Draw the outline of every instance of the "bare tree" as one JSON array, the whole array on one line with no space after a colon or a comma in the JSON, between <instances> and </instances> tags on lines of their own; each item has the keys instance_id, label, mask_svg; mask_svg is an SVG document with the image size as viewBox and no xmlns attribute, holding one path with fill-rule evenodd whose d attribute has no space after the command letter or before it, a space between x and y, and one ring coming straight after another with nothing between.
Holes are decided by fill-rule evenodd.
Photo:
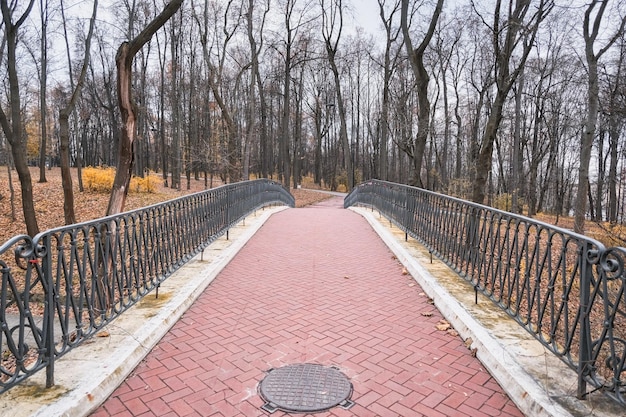
<instances>
[{"instance_id":1,"label":"bare tree","mask_svg":"<svg viewBox=\"0 0 626 417\"><path fill-rule=\"evenodd\" d=\"M494 53L494 76L496 87L496 94L491 105L487 122L482 138L476 164L476 173L472 186L472 200L483 204L486 193L485 189L489 172L491 171L493 147L503 116L503 108L508 95L513 85L523 70L527 59L533 47L539 28L540 23L548 16L553 7L553 0L540 0L536 6L532 5L532 0L510 0L505 13L502 9L502 0L497 0L495 6L492 25L488 25L481 15L482 20L488 27L491 34ZM520 49L518 58L513 60L514 54ZM473 9L481 16L473 1Z\"/></svg>"},{"instance_id":2,"label":"bare tree","mask_svg":"<svg viewBox=\"0 0 626 417\"><path fill-rule=\"evenodd\" d=\"M75 108L76 102L81 93L86 76L90 58L91 41L94 30L98 4L98 0L94 0L92 15L90 19L89 30L85 42L85 48L83 61L79 77L75 86L71 69L72 67L68 48L67 53L70 84L73 91L70 98L65 107L59 111L60 160L61 164L62 183L64 198L64 215L66 224L71 224L76 223L76 218L74 210L74 204L73 183L70 170L69 131L69 118ZM63 26L67 25L63 14ZM61 6L63 9L63 1L61 0Z\"/></svg>"},{"instance_id":3,"label":"bare tree","mask_svg":"<svg viewBox=\"0 0 626 417\"><path fill-rule=\"evenodd\" d=\"M609 195L607 211L607 220L612 223L617 223L618 219L618 193L617 189L618 145L621 131L624 126L624 119L626 115L626 91L624 91L624 67L626 56L626 40L623 35L620 40L619 50L619 54L615 63L615 73L610 75L606 75L607 80L606 93L607 97L605 107L603 110L608 120L609 138L609 165L608 182L607 186Z\"/></svg>"},{"instance_id":4,"label":"bare tree","mask_svg":"<svg viewBox=\"0 0 626 417\"><path fill-rule=\"evenodd\" d=\"M436 29L433 48L437 58L436 60L438 69L437 73L438 79L436 84L441 93L443 100L443 142L440 146L437 141L431 140L435 145L435 153L437 172L433 179L433 189L437 191L437 180L441 181L441 187L446 190L449 188L450 174L450 150L452 133L451 130L453 126L450 101L449 84L449 78L451 75L453 82L455 76L453 67L454 63L454 59L458 54L458 47L462 34L462 28L458 25L450 25L440 22ZM434 114L438 109L432 109L434 119Z\"/></svg>"},{"instance_id":5,"label":"bare tree","mask_svg":"<svg viewBox=\"0 0 626 417\"><path fill-rule=\"evenodd\" d=\"M344 166L347 174L348 182L347 186L348 190L355 186L352 152L348 136L346 118L346 111L341 86L339 70L337 63L337 54L343 28L343 10L344 6L341 0L320 0L320 4L322 9L322 34L327 55L328 60L334 77L335 91L340 122L340 140L343 146Z\"/></svg>"},{"instance_id":6,"label":"bare tree","mask_svg":"<svg viewBox=\"0 0 626 417\"><path fill-rule=\"evenodd\" d=\"M181 54L182 44L181 40L182 34L182 15L179 22L175 22L173 18L170 24L170 51L171 57L170 68L171 74L170 89L169 93L172 116L170 121L171 127L172 146L171 159L171 188L181 190L181 166L182 162L181 145L181 138L182 134L181 130L181 100L180 96L182 83L181 64Z\"/></svg>"},{"instance_id":7,"label":"bare tree","mask_svg":"<svg viewBox=\"0 0 626 417\"><path fill-rule=\"evenodd\" d=\"M17 56L18 32L28 17L34 5L34 0L30 0L20 16L13 22L14 16L17 12L17 2L13 1L9 4L8 0L0 0L0 7L3 19L7 55L6 59L9 82L9 93L10 113L9 117L0 105L0 123L11 148L16 170L19 178L22 194L22 202L24 218L28 235L35 236L39 231L34 205L31 173L27 163L26 140L24 133L21 104L20 88L17 67Z\"/></svg>"},{"instance_id":8,"label":"bare tree","mask_svg":"<svg viewBox=\"0 0 626 417\"><path fill-rule=\"evenodd\" d=\"M232 12L237 6L233 0L229 0L220 15L217 10L209 10L209 2L205 1L202 16L198 16L194 8L194 18L200 29L200 41L202 45L204 59L208 69L207 83L220 110L227 131L228 163L228 177L231 182L240 179L236 167L237 163L236 159L238 142L238 134L235 111L229 104L224 89L225 68L229 43L233 39L243 19L242 13L234 13L237 17L231 23ZM219 27L218 22L219 18L223 19L221 30L224 36L221 40L217 32ZM215 28L214 39L210 38L211 34L209 29L212 22ZM210 18L215 19L211 22Z\"/></svg>"},{"instance_id":9,"label":"bare tree","mask_svg":"<svg viewBox=\"0 0 626 417\"><path fill-rule=\"evenodd\" d=\"M396 52L392 56L392 48L399 38L401 27L393 28L394 18L400 10L400 0L392 0L388 16L385 9L386 5L386 0L378 0L379 12L384 28L385 34L385 39L384 60L382 64L383 72L383 93L381 107L381 117L379 155L378 170L377 174L379 179L388 180L388 148L390 132L390 83L402 47L397 48Z\"/></svg>"},{"instance_id":10,"label":"bare tree","mask_svg":"<svg viewBox=\"0 0 626 417\"><path fill-rule=\"evenodd\" d=\"M40 0L40 16L41 28L40 51L41 70L40 79L40 102L41 138L39 166L39 183L47 183L46 176L47 142L47 82L48 68L47 70L48 59L47 55L48 49L48 36L47 31L49 14L48 11L48 1Z\"/></svg>"},{"instance_id":11,"label":"bare tree","mask_svg":"<svg viewBox=\"0 0 626 417\"><path fill-rule=\"evenodd\" d=\"M132 173L133 163L133 144L135 137L136 109L132 98L133 60L138 51L149 41L157 30L161 28L180 7L184 0L171 0L164 8L161 13L157 16L132 40L123 42L119 47L116 56L118 102L122 119L122 124L119 151L119 161L107 210L107 215L118 213L123 210Z\"/></svg>"},{"instance_id":12,"label":"bare tree","mask_svg":"<svg viewBox=\"0 0 626 417\"><path fill-rule=\"evenodd\" d=\"M402 150L412 159L414 167L414 173L413 184L422 187L423 185L421 177L422 163L428 137L428 133L430 126L430 118L431 108L428 96L428 86L430 78L424 64L424 56L426 49L432 38L443 6L443 0L438 0L434 10L427 30L421 42L415 48L409 30L409 0L402 0L401 17L401 24L404 37L404 41L409 59L415 78L415 85L418 103L418 124L416 136L414 142L409 142Z\"/></svg>"},{"instance_id":13,"label":"bare tree","mask_svg":"<svg viewBox=\"0 0 626 417\"><path fill-rule=\"evenodd\" d=\"M249 96L247 108L246 137L244 155L244 179L249 179L250 148L254 133L259 130L259 151L261 155L261 171L263 176L267 176L268 171L266 161L264 157L267 149L267 108L260 73L259 57L263 44L263 32L267 16L270 10L270 0L265 2L258 29L258 42L255 36L255 25L254 0L248 0L248 8L245 15L247 26L247 35L250 48L251 60L251 65L249 81ZM254 92L255 87L259 95L260 129L257 127L259 122L256 118L256 111L257 107Z\"/></svg>"},{"instance_id":14,"label":"bare tree","mask_svg":"<svg viewBox=\"0 0 626 417\"><path fill-rule=\"evenodd\" d=\"M585 56L587 67L588 82L587 87L587 111L584 129L581 140L578 176L578 185L575 202L574 232L583 233L585 226L585 217L587 206L587 195L589 184L589 169L591 157L591 152L595 135L598 116L599 100L598 61L620 37L624 31L626 23L626 16L621 17L621 21L617 30L597 52L594 50L609 0L592 0L585 12L583 22L583 35L585 43Z\"/></svg>"}]
</instances>

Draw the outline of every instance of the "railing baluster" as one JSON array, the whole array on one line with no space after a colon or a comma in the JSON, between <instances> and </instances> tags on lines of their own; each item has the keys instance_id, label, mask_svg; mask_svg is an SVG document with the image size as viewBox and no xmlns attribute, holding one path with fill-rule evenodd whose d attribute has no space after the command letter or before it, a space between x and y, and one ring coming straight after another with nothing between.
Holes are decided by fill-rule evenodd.
<instances>
[{"instance_id":1,"label":"railing baluster","mask_svg":"<svg viewBox=\"0 0 626 417\"><path fill-rule=\"evenodd\" d=\"M186 262L254 210L276 202L294 207L294 197L278 183L264 179L227 185L137 210L43 232L32 239L27 236L16 236L0 247L0 266L2 274L2 286L0 290L0 349L14 359L15 367L10 369L0 363L0 394L46 367L46 386L54 384L54 361L90 337L105 325L128 309ZM40 302L43 312L43 325L39 327L33 317L33 307ZM18 311L16 324L9 324L8 311ZM34 364L23 364L27 353L36 355ZM27 332L35 338L35 346L24 340ZM57 330L62 334L55 334L55 323Z\"/></svg>"},{"instance_id":2,"label":"railing baluster","mask_svg":"<svg viewBox=\"0 0 626 417\"><path fill-rule=\"evenodd\" d=\"M606 248L598 241L539 221L417 188L375 180L356 186L345 199L344 206L365 205L377 210L419 241L498 305L568 365L578 373L578 397L585 397L588 383L626 406L626 289L626 248ZM407 211L402 217L398 215L398 203Z\"/></svg>"}]
</instances>

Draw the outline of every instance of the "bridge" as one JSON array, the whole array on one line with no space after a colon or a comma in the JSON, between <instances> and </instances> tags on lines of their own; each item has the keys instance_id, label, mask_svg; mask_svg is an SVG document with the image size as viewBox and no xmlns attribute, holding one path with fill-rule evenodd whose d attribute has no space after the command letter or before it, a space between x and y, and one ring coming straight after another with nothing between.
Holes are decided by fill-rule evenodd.
<instances>
[{"instance_id":1,"label":"bridge","mask_svg":"<svg viewBox=\"0 0 626 417\"><path fill-rule=\"evenodd\" d=\"M345 200L336 198L315 206L296 210L262 206L269 202L290 202L270 185L261 192L272 196L243 205L243 215L218 210L208 217L224 219L209 243L188 245L190 255L175 256L165 263L148 262L139 245L123 242L155 242L158 234L182 224L199 227L191 218L204 210L188 209L181 201L175 204L189 214L174 221L152 220L159 232L146 233L146 218L138 214L106 221L109 240L94 253L113 253L117 246L119 259L128 259L104 294L122 294L109 304L98 298L97 284L72 296L57 290L57 317L50 326L31 333L39 347L50 328L61 328L63 342L55 341L55 351L64 351L54 362L54 382L49 384L49 372L37 372L0 395L0 415L200 415L248 416L295 411L327 415L428 415L516 415L624 415L620 401L624 348L618 333L605 325L613 339L590 334L590 368L571 366L580 349L571 349L584 321L573 311L565 315L565 330L556 330L567 308L550 289L579 276L582 264L570 268L568 245L587 248L591 280L588 305L598 304L601 294L618 294L603 307L613 322L623 323L623 259L621 249L607 249L589 239L577 240L572 233L479 206L390 183L366 182ZM56 265L68 277L71 270L86 271L75 262L80 234L86 247L91 226L67 239L60 231L50 234L60 242ZM324 394L305 401L289 390L290 384L316 386L318 375L335 378ZM44 266L46 253L40 246L22 244L16 252L39 262L27 262L22 266L36 276ZM602 383L615 402L590 385L604 364L617 375L616 389ZM3 307L3 350L37 324L27 320L25 325L8 327ZM68 313L58 306L91 305L82 294L104 308L102 314ZM553 285L536 288L529 278L540 272L532 259L541 260ZM230 190L216 207L232 207L260 191L242 192L233 200ZM549 249L561 242L556 259L533 244L546 235ZM305 376L289 374L283 382L281 372L293 365L304 366ZM103 270L108 264L86 255L90 271ZM119 231L142 227L144 232L130 238ZM601 357L605 342L615 351L615 357ZM547 317L549 330L543 330L534 317ZM151 267L157 280L144 279ZM274 379L285 393L276 394ZM169 235L166 240L174 242L182 236ZM458 254L460 261L452 261L449 254ZM585 400L580 401L581 377ZM171 212L161 206L152 212ZM3 290L3 306L9 304ZM443 235L437 228L451 231Z\"/></svg>"}]
</instances>

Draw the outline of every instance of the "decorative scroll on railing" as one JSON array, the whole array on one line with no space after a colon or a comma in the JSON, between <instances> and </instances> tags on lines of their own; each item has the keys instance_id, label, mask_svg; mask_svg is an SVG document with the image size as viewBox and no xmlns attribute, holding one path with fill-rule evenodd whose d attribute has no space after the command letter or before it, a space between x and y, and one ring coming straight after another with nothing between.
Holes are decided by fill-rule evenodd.
<instances>
[{"instance_id":1,"label":"decorative scroll on railing","mask_svg":"<svg viewBox=\"0 0 626 417\"><path fill-rule=\"evenodd\" d=\"M626 273L624 268L626 248L607 248L597 241L551 225L484 206L408 186L374 180L358 185L345 199L344 206L362 205L373 207L408 234L419 241L508 313L543 344L579 374L578 395L581 399L588 393L587 384L600 389L626 407Z\"/></svg>"},{"instance_id":2,"label":"decorative scroll on railing","mask_svg":"<svg viewBox=\"0 0 626 417\"><path fill-rule=\"evenodd\" d=\"M54 360L93 335L151 291L186 262L254 210L276 202L294 207L294 198L280 184L267 180L255 180L227 185L145 208L74 225L49 230L34 237L16 236L0 247L0 265L2 276L0 295L0 394L39 370L47 368L47 386L54 384Z\"/></svg>"}]
</instances>

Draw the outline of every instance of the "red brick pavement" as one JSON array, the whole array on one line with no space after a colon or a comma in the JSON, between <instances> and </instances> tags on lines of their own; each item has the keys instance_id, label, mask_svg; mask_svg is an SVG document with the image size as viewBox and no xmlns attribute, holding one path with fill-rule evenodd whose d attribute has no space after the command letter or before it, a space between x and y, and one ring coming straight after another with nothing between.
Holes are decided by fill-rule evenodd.
<instances>
[{"instance_id":1,"label":"red brick pavement","mask_svg":"<svg viewBox=\"0 0 626 417\"><path fill-rule=\"evenodd\" d=\"M523 416L519 410L458 337L434 327L443 318L410 277L402 274L403 268L363 218L348 210L340 209L342 202L338 197L316 206L283 211L271 217L134 372L92 416L159 416L264 416L263 401L257 393L257 386L269 369L295 363L313 363L338 366L350 379L355 388L351 399L356 403L349 411L337 407L315 416L416 416L439 417ZM278 410L273 416L288 415Z\"/></svg>"}]
</instances>

